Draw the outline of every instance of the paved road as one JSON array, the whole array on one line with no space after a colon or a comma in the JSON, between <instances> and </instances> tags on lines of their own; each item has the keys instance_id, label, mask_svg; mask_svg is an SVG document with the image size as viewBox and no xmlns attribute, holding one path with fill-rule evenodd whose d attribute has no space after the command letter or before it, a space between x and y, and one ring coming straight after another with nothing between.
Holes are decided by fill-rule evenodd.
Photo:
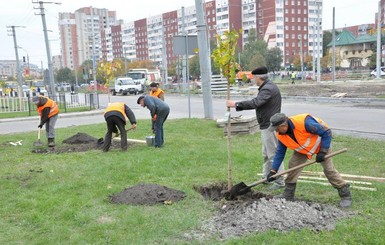
<instances>
[{"instance_id":1,"label":"paved road","mask_svg":"<svg viewBox=\"0 0 385 245\"><path fill-rule=\"evenodd\" d=\"M292 115L306 112L321 118L327 122L335 134L347 134L360 137L367 137L385 140L385 127L383 126L385 121L385 111L383 107L373 108L350 103L330 103L312 102L299 100L284 99L282 111L288 115ZM57 123L58 128L80 125L84 125L104 122L103 113L103 108L107 107L108 102L122 101L129 105L136 115L137 119L149 119L149 111L145 108L140 107L136 102L138 96L113 96L101 95L100 100L100 110L88 112L76 113L62 113ZM187 96L167 95L166 102L170 105L171 111L168 119L183 118L188 118L191 114L191 118L204 118L203 97L196 95L190 96L190 104ZM36 117L24 118L6 120L8 119L0 119L0 134L5 134L32 131L36 130L39 119ZM224 98L213 98L213 111L214 119L222 118L226 111ZM255 115L254 110L248 111L236 112L232 109L231 116L246 115ZM236 100L247 99L245 98L232 98ZM189 103L190 105L190 114L189 112Z\"/></svg>"}]
</instances>

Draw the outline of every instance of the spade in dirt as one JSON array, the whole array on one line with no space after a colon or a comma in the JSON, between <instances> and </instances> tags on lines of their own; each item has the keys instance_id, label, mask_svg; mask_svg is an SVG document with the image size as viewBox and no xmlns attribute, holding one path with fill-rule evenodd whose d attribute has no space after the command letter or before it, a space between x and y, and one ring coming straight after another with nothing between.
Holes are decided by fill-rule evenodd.
<instances>
[{"instance_id":1,"label":"spade in dirt","mask_svg":"<svg viewBox=\"0 0 385 245\"><path fill-rule=\"evenodd\" d=\"M41 129L39 126L38 131L38 141L34 142L33 145L33 146L37 148L41 148L43 145L43 143L41 141Z\"/></svg>"},{"instance_id":2,"label":"spade in dirt","mask_svg":"<svg viewBox=\"0 0 385 245\"><path fill-rule=\"evenodd\" d=\"M233 200L234 198L238 196L243 195L251 191L251 188L259 184L266 182L268 180L265 178L248 185L247 185L243 182L237 184L232 187L229 191L224 194L225 199L229 200ZM295 170L315 163L317 161L313 160L306 163L301 164L297 166L281 172L274 175L271 177L278 177L285 174ZM338 151L332 153L325 156L325 158L329 158L339 154L347 151L347 149L345 148Z\"/></svg>"}]
</instances>

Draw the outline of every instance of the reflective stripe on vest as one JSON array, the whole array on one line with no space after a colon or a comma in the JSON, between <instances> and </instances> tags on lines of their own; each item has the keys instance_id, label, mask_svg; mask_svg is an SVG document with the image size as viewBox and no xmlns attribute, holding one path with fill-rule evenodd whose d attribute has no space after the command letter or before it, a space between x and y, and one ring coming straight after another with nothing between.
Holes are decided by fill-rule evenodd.
<instances>
[{"instance_id":1,"label":"reflective stripe on vest","mask_svg":"<svg viewBox=\"0 0 385 245\"><path fill-rule=\"evenodd\" d=\"M305 120L307 116L311 116L308 114L302 114L290 117L289 118L294 126L293 132L297 142L292 139L289 135L282 135L277 133L278 139L287 147L297 152L302 154L307 155L308 159L311 159L312 155L318 153L320 148L321 140L321 136L317 135L307 132L305 126ZM321 124L327 127L327 124L318 118L314 118Z\"/></svg>"},{"instance_id":2,"label":"reflective stripe on vest","mask_svg":"<svg viewBox=\"0 0 385 245\"><path fill-rule=\"evenodd\" d=\"M120 112L123 116L124 117L124 121L126 122L128 118L127 117L125 111L125 104L122 102L113 102L115 103L110 103L108 107L106 109L104 113L105 115L108 112L112 111L116 111Z\"/></svg>"}]
</instances>

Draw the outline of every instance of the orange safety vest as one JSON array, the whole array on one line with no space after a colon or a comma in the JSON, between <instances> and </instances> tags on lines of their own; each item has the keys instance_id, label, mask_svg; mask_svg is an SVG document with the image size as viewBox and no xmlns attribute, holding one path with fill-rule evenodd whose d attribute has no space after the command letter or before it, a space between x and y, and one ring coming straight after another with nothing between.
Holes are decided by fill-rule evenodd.
<instances>
[{"instance_id":1,"label":"orange safety vest","mask_svg":"<svg viewBox=\"0 0 385 245\"><path fill-rule=\"evenodd\" d=\"M110 103L108 107L106 109L104 113L105 115L108 112L112 111L116 111L120 112L123 116L124 117L124 121L126 122L128 118L127 117L125 111L125 104L122 102L113 102L115 103Z\"/></svg>"},{"instance_id":2,"label":"orange safety vest","mask_svg":"<svg viewBox=\"0 0 385 245\"><path fill-rule=\"evenodd\" d=\"M160 98L160 96L163 92L164 95L164 91L158 88L156 91L152 91L151 89L150 94L150 95L154 97Z\"/></svg>"},{"instance_id":3,"label":"orange safety vest","mask_svg":"<svg viewBox=\"0 0 385 245\"><path fill-rule=\"evenodd\" d=\"M41 97L47 98L47 102L43 105L37 108L39 115L41 116L43 110L48 107L50 108L50 112L49 113L48 118L50 118L54 116L59 113L59 108L56 102L46 97L42 96Z\"/></svg>"},{"instance_id":4,"label":"orange safety vest","mask_svg":"<svg viewBox=\"0 0 385 245\"><path fill-rule=\"evenodd\" d=\"M297 142L293 140L288 134L282 135L277 132L277 137L279 141L289 148L307 156L308 159L311 159L313 154L318 153L320 148L321 142L321 136L307 132L305 126L305 120L307 116L311 116L308 114L300 114L295 116L289 117L294 126L293 132ZM329 126L325 122L318 118L315 118L319 123L327 127Z\"/></svg>"}]
</instances>

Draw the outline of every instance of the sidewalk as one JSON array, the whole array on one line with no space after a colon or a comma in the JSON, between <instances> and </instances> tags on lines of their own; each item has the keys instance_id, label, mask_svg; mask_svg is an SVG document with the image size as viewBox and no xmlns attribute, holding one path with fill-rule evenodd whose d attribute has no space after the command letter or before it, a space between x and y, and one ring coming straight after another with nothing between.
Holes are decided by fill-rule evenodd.
<instances>
[{"instance_id":1,"label":"sidewalk","mask_svg":"<svg viewBox=\"0 0 385 245\"><path fill-rule=\"evenodd\" d=\"M82 116L103 115L104 109L95 109L95 110L79 112L60 113L59 114L59 118L68 118ZM0 123L12 122L17 121L38 121L40 117L38 116L31 116L27 117L23 117L7 118L0 119Z\"/></svg>"}]
</instances>

